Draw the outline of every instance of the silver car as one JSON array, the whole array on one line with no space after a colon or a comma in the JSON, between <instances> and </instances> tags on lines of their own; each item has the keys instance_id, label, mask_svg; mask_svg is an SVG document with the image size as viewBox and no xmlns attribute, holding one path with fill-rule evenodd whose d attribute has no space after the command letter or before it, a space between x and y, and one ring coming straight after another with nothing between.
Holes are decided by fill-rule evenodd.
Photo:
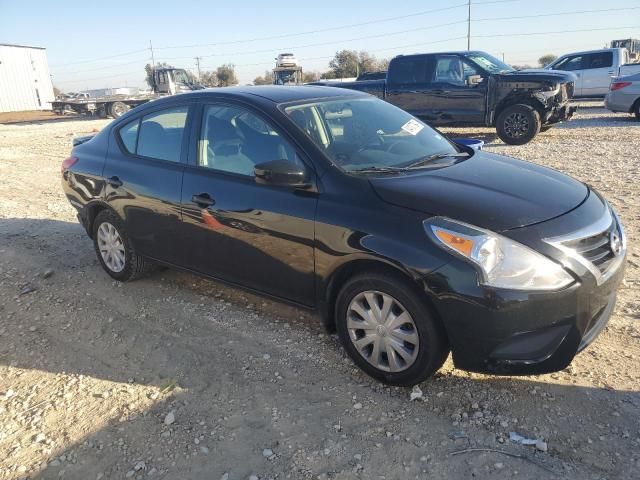
<instances>
[{"instance_id":1,"label":"silver car","mask_svg":"<svg viewBox=\"0 0 640 480\"><path fill-rule=\"evenodd\" d=\"M640 73L616 78L611 82L609 91L605 98L605 107L614 112L625 112L635 114L636 119L640 120Z\"/></svg>"}]
</instances>

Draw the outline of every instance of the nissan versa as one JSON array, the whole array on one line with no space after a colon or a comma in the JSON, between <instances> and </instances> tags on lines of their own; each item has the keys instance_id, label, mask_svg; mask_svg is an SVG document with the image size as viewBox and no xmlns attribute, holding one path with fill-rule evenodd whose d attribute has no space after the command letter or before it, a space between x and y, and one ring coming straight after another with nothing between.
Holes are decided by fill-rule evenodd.
<instances>
[{"instance_id":1,"label":"nissan versa","mask_svg":"<svg viewBox=\"0 0 640 480\"><path fill-rule=\"evenodd\" d=\"M207 90L156 100L126 113L92 138L78 139L70 157L62 163L63 188L93 242L99 261L110 276L120 281L133 280L153 262L198 273L320 311L327 328L336 329L348 354L367 374L392 385L413 385L438 371L451 350L457 368L499 374L536 374L562 369L603 330L613 309L626 255L625 236L618 217L606 200L586 185L551 169L458 145L401 109L366 94L339 88L266 86Z\"/></svg>"}]
</instances>

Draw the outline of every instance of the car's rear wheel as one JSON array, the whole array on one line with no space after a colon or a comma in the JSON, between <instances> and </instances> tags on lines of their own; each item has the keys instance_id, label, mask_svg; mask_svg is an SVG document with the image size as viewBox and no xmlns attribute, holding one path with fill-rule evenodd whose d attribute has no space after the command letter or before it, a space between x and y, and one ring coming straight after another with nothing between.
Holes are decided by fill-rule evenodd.
<instances>
[{"instance_id":1,"label":"car's rear wheel","mask_svg":"<svg viewBox=\"0 0 640 480\"><path fill-rule=\"evenodd\" d=\"M109 210L104 210L96 216L93 225L93 233L94 247L98 258L105 271L113 278L120 281L130 281L145 273L149 268L149 262L143 257L137 254L135 248L127 235L122 222L116 214Z\"/></svg>"},{"instance_id":2,"label":"car's rear wheel","mask_svg":"<svg viewBox=\"0 0 640 480\"><path fill-rule=\"evenodd\" d=\"M423 298L415 292L412 286L399 276L373 272L355 276L346 282L338 296L336 306L337 330L345 350L356 364L369 375L385 383L402 386L412 386L428 378L442 366L448 354L446 337Z\"/></svg>"},{"instance_id":3,"label":"car's rear wheel","mask_svg":"<svg viewBox=\"0 0 640 480\"><path fill-rule=\"evenodd\" d=\"M540 116L537 110L529 105L521 104L517 104L505 108L498 116L496 122L497 133L500 139L504 142L511 145L521 145L529 142L540 132L541 126Z\"/></svg>"},{"instance_id":4,"label":"car's rear wheel","mask_svg":"<svg viewBox=\"0 0 640 480\"><path fill-rule=\"evenodd\" d=\"M114 118L118 118L125 114L129 109L129 106L122 102L115 102L110 105L109 111L110 115Z\"/></svg>"},{"instance_id":5,"label":"car's rear wheel","mask_svg":"<svg viewBox=\"0 0 640 480\"><path fill-rule=\"evenodd\" d=\"M634 112L636 119L636 120L640 121L640 98L637 100L636 101L634 111Z\"/></svg>"}]
</instances>

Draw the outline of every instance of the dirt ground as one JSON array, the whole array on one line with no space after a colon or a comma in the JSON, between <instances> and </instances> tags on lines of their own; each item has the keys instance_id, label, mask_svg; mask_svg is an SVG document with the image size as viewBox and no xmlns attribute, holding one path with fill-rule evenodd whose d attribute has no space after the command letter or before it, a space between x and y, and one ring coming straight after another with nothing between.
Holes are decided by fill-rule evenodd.
<instances>
[{"instance_id":1,"label":"dirt ground","mask_svg":"<svg viewBox=\"0 0 640 480\"><path fill-rule=\"evenodd\" d=\"M14 124L28 122L53 121L62 120L70 117L63 117L55 114L51 111L22 111L18 112L6 112L0 113L0 124ZM72 118L79 118L75 114Z\"/></svg>"},{"instance_id":2,"label":"dirt ground","mask_svg":"<svg viewBox=\"0 0 640 480\"><path fill-rule=\"evenodd\" d=\"M0 125L0 417L0 479L114 479L127 478L196 479L350 479L517 478L636 479L640 470L640 193L640 123L589 104L570 122L549 130L527 146L511 147L498 142L490 129L450 130L456 136L474 136L488 141L488 150L557 168L593 185L613 203L626 226L630 248L626 276L614 315L604 333L563 372L531 377L494 377L467 373L453 368L450 360L436 377L420 385L424 397L410 402L410 390L386 387L363 375L344 355L336 337L325 333L315 315L184 273L167 270L126 285L114 282L101 270L91 244L60 189L60 163L69 154L71 136L102 128L109 120L70 120ZM539 440L538 446L522 446L509 440L509 431Z\"/></svg>"}]
</instances>

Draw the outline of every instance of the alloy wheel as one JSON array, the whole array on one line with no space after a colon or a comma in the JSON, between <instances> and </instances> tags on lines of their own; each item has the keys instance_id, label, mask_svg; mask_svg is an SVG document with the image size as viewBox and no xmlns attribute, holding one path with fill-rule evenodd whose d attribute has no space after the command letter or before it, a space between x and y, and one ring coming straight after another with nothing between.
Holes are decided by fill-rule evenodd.
<instances>
[{"instance_id":1,"label":"alloy wheel","mask_svg":"<svg viewBox=\"0 0 640 480\"><path fill-rule=\"evenodd\" d=\"M518 138L524 136L529 130L529 122L528 118L524 115L518 112L514 112L506 117L504 121L504 130L506 134L513 138Z\"/></svg>"},{"instance_id":2,"label":"alloy wheel","mask_svg":"<svg viewBox=\"0 0 640 480\"><path fill-rule=\"evenodd\" d=\"M112 271L116 273L121 272L125 267L125 261L126 255L123 242L116 228L110 222L104 222L98 227L97 234L98 248L105 265Z\"/></svg>"},{"instance_id":3,"label":"alloy wheel","mask_svg":"<svg viewBox=\"0 0 640 480\"><path fill-rule=\"evenodd\" d=\"M355 296L350 303L347 312L347 328L351 341L358 352L365 360L377 369L390 372L400 372L409 368L416 360L419 350L419 337L416 325L411 315L398 300L385 293L377 291L364 291Z\"/></svg>"}]
</instances>

